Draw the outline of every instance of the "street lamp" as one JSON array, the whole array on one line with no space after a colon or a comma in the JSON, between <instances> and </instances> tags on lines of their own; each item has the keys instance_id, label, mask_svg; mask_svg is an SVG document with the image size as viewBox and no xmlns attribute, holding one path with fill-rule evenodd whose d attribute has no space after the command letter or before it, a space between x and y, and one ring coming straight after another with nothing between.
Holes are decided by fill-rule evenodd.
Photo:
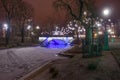
<instances>
[{"instance_id":1,"label":"street lamp","mask_svg":"<svg viewBox=\"0 0 120 80\"><path fill-rule=\"evenodd\" d=\"M39 30L41 28L38 26L36 26L36 29Z\"/></svg>"},{"instance_id":2,"label":"street lamp","mask_svg":"<svg viewBox=\"0 0 120 80\"><path fill-rule=\"evenodd\" d=\"M8 24L4 23L3 25L3 29L4 27L6 31L8 28Z\"/></svg>"},{"instance_id":3,"label":"street lamp","mask_svg":"<svg viewBox=\"0 0 120 80\"><path fill-rule=\"evenodd\" d=\"M107 8L103 10L103 15L105 18L105 26L104 39L104 43L103 50L108 51L109 49L108 36L108 32L106 26L106 24L107 20L106 20L110 14L110 10L111 9Z\"/></svg>"},{"instance_id":4,"label":"street lamp","mask_svg":"<svg viewBox=\"0 0 120 80\"><path fill-rule=\"evenodd\" d=\"M107 8L103 10L103 15L105 16L109 16L110 10Z\"/></svg>"},{"instance_id":5,"label":"street lamp","mask_svg":"<svg viewBox=\"0 0 120 80\"><path fill-rule=\"evenodd\" d=\"M27 28L27 30L30 30L31 29L31 25L28 25Z\"/></svg>"},{"instance_id":6,"label":"street lamp","mask_svg":"<svg viewBox=\"0 0 120 80\"><path fill-rule=\"evenodd\" d=\"M2 30L3 28L3 37L7 37L7 36L8 24L6 23L4 23L3 26Z\"/></svg>"},{"instance_id":7,"label":"street lamp","mask_svg":"<svg viewBox=\"0 0 120 80\"><path fill-rule=\"evenodd\" d=\"M10 34L10 24L4 23L3 26L3 28L5 31L6 43L7 46L9 44Z\"/></svg>"},{"instance_id":8,"label":"street lamp","mask_svg":"<svg viewBox=\"0 0 120 80\"><path fill-rule=\"evenodd\" d=\"M31 32L32 26L30 25L27 26L28 36L30 37L31 36Z\"/></svg>"}]
</instances>

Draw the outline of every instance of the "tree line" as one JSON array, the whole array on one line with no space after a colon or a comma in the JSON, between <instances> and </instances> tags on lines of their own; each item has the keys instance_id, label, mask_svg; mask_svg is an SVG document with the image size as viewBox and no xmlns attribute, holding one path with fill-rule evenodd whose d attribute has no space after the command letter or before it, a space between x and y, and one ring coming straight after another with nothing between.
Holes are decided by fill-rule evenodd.
<instances>
[{"instance_id":1,"label":"tree line","mask_svg":"<svg viewBox=\"0 0 120 80\"><path fill-rule=\"evenodd\" d=\"M1 13L0 17L2 21L3 19L5 23L6 22L8 26L7 31L6 29L5 42L7 46L10 42L11 38L13 38L12 34L15 33L16 35L17 31L17 29L16 31L17 28L20 33L21 38L21 42L24 43L25 28L26 24L29 24L29 21L27 20L31 19L32 21L33 17L34 11L32 6L28 3L22 0L0 0L0 15Z\"/></svg>"}]
</instances>

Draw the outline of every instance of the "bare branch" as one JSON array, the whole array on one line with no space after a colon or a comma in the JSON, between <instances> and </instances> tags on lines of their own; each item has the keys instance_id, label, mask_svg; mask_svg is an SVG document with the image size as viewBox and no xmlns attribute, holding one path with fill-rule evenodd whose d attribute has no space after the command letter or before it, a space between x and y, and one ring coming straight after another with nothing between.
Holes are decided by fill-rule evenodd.
<instances>
[{"instance_id":1,"label":"bare branch","mask_svg":"<svg viewBox=\"0 0 120 80\"><path fill-rule=\"evenodd\" d=\"M54 5L55 8L60 9L58 8L63 8L64 6L64 9L68 10L71 16L75 18L77 18L77 16L73 13L72 8L69 4L62 0L58 0L56 1L55 1L53 5Z\"/></svg>"}]
</instances>

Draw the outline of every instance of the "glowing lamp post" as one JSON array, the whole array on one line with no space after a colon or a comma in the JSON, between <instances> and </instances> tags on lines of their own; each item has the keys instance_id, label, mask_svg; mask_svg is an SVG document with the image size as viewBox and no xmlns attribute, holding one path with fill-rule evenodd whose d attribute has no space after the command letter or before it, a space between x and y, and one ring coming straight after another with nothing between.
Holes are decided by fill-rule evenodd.
<instances>
[{"instance_id":1,"label":"glowing lamp post","mask_svg":"<svg viewBox=\"0 0 120 80\"><path fill-rule=\"evenodd\" d=\"M36 29L39 30L41 28L38 26L36 26Z\"/></svg>"},{"instance_id":2,"label":"glowing lamp post","mask_svg":"<svg viewBox=\"0 0 120 80\"><path fill-rule=\"evenodd\" d=\"M3 24L4 29L7 31L8 27L8 24L4 23L6 24Z\"/></svg>"},{"instance_id":3,"label":"glowing lamp post","mask_svg":"<svg viewBox=\"0 0 120 80\"><path fill-rule=\"evenodd\" d=\"M32 26L30 25L27 26L28 33L28 37L30 37L31 36L31 32Z\"/></svg>"},{"instance_id":4,"label":"glowing lamp post","mask_svg":"<svg viewBox=\"0 0 120 80\"><path fill-rule=\"evenodd\" d=\"M4 23L3 26L3 37L7 37L7 36L8 24Z\"/></svg>"},{"instance_id":5,"label":"glowing lamp post","mask_svg":"<svg viewBox=\"0 0 120 80\"><path fill-rule=\"evenodd\" d=\"M105 26L104 39L104 43L103 50L108 51L106 50L110 50L109 49L108 36L108 32L106 26L107 19L106 21L107 18L110 14L110 9L107 9L107 8L103 10L103 15L105 18Z\"/></svg>"},{"instance_id":6,"label":"glowing lamp post","mask_svg":"<svg viewBox=\"0 0 120 80\"><path fill-rule=\"evenodd\" d=\"M31 29L31 25L28 25L27 28L27 30L30 30Z\"/></svg>"},{"instance_id":7,"label":"glowing lamp post","mask_svg":"<svg viewBox=\"0 0 120 80\"><path fill-rule=\"evenodd\" d=\"M110 10L106 8L106 9L103 10L103 14L105 17L109 16L110 12Z\"/></svg>"},{"instance_id":8,"label":"glowing lamp post","mask_svg":"<svg viewBox=\"0 0 120 80\"><path fill-rule=\"evenodd\" d=\"M9 43L10 33L10 28L9 24L5 23L3 25L3 29L5 29L5 33L6 41L6 47Z\"/></svg>"}]
</instances>

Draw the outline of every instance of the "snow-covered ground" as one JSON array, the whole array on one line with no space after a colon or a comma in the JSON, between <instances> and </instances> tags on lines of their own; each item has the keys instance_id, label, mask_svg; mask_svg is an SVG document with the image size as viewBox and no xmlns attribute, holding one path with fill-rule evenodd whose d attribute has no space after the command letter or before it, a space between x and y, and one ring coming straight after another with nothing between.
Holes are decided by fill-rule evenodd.
<instances>
[{"instance_id":1,"label":"snow-covered ground","mask_svg":"<svg viewBox=\"0 0 120 80\"><path fill-rule=\"evenodd\" d=\"M14 48L10 49L0 50L0 80L16 80L23 76L24 75L28 73L34 69L42 65L51 60L64 58L56 55L62 51L69 49L70 48L60 49L50 49L41 47L37 46L39 47L34 47L18 48Z\"/></svg>"}]
</instances>

